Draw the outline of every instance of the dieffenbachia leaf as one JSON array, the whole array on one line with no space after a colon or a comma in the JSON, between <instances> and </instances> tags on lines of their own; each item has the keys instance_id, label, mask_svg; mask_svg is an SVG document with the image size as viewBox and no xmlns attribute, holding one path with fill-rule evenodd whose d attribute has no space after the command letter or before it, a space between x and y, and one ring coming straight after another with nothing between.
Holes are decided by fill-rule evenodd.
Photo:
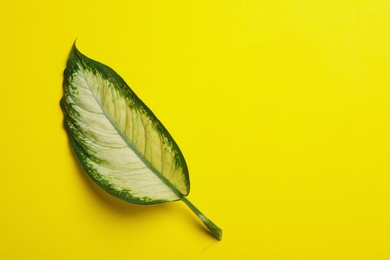
<instances>
[{"instance_id":1,"label":"dieffenbachia leaf","mask_svg":"<svg viewBox=\"0 0 390 260\"><path fill-rule=\"evenodd\" d=\"M165 128L152 112L137 96L117 73L109 67L85 56L73 44L64 73L63 89L64 93L60 103L64 114L64 126L68 134L72 150L87 173L100 187L110 194L128 202L145 205L180 200L186 203L218 239L222 238L222 231L199 211L186 197L190 189L189 175L185 160L178 146Z\"/></svg>"}]
</instances>

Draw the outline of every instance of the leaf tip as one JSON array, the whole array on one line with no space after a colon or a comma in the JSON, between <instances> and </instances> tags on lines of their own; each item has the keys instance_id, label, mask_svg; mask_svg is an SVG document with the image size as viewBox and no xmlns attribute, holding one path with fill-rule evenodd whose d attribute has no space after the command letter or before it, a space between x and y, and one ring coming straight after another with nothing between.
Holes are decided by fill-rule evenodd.
<instances>
[{"instance_id":1,"label":"leaf tip","mask_svg":"<svg viewBox=\"0 0 390 260\"><path fill-rule=\"evenodd\" d=\"M77 36L73 43L71 50L71 52L79 52L79 51L76 45L78 38Z\"/></svg>"}]
</instances>

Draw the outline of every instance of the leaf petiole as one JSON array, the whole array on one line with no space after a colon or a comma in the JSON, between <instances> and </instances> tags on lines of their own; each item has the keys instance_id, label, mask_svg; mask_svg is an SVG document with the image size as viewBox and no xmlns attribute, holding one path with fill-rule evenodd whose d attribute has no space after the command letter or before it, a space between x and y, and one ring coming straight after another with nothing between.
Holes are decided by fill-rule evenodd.
<instances>
[{"instance_id":1,"label":"leaf petiole","mask_svg":"<svg viewBox=\"0 0 390 260\"><path fill-rule=\"evenodd\" d=\"M181 200L196 214L205 225L218 240L221 240L222 238L222 230L215 224L210 220L200 211L185 197L182 197Z\"/></svg>"}]
</instances>

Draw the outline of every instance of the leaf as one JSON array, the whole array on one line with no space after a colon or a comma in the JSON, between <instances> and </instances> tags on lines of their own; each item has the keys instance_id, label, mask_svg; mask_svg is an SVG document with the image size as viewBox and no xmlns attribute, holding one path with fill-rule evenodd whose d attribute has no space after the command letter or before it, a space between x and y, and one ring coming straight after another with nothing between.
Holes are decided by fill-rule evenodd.
<instances>
[{"instance_id":1,"label":"leaf","mask_svg":"<svg viewBox=\"0 0 390 260\"><path fill-rule=\"evenodd\" d=\"M74 44L71 50L64 73L63 90L63 96L60 103L64 114L64 125L70 141L71 148L85 171L102 189L114 196L131 203L146 205L181 200L196 214L215 236L220 240L222 236L222 231L199 211L186 197L190 190L190 184L188 170L185 160L177 144L162 124L151 111L137 96L117 73L109 67L91 59L80 53Z\"/></svg>"}]
</instances>

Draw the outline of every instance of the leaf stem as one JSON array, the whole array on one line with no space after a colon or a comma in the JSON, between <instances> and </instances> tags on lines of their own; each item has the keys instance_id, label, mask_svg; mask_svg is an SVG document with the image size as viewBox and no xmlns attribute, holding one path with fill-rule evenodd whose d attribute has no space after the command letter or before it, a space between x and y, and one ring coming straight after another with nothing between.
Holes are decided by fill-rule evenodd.
<instances>
[{"instance_id":1,"label":"leaf stem","mask_svg":"<svg viewBox=\"0 0 390 260\"><path fill-rule=\"evenodd\" d=\"M200 211L185 197L182 197L181 200L196 214L205 225L218 240L221 240L222 238L222 230L210 220Z\"/></svg>"}]
</instances>

